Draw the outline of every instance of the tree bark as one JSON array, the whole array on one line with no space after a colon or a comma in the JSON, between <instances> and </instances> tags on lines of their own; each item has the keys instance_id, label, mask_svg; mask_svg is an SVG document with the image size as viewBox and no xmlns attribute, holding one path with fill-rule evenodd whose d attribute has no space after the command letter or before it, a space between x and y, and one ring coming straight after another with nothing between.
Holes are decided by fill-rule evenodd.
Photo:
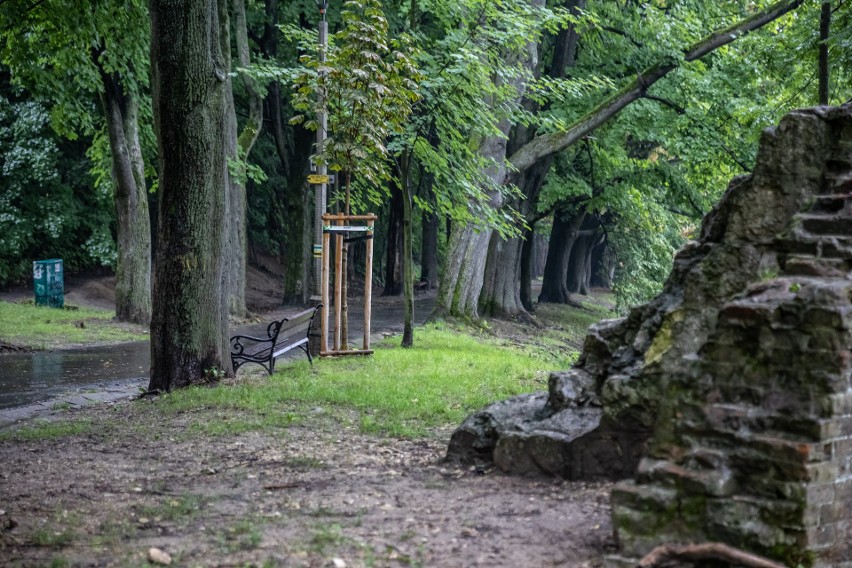
<instances>
[{"instance_id":1,"label":"tree bark","mask_svg":"<svg viewBox=\"0 0 852 568\"><path fill-rule=\"evenodd\" d=\"M386 243L386 259L384 288L382 296L398 296L402 294L404 281L403 274L403 242L404 204L403 190L394 180L389 184L391 197L389 205L388 228Z\"/></svg>"},{"instance_id":2,"label":"tree bark","mask_svg":"<svg viewBox=\"0 0 852 568\"><path fill-rule=\"evenodd\" d=\"M555 214L545 266L541 292L538 299L539 302L568 304L577 307L583 307L578 301L571 297L566 281L570 256L575 243L579 235L579 231L585 217L585 212L581 212L567 219L563 219L562 215Z\"/></svg>"},{"instance_id":3,"label":"tree bark","mask_svg":"<svg viewBox=\"0 0 852 568\"><path fill-rule=\"evenodd\" d=\"M413 265L412 242L412 203L411 180L411 156L407 155L403 157L404 162L401 188L403 196L403 247L404 317L404 326L401 347L408 348L413 347L413 319L414 315L413 308Z\"/></svg>"},{"instance_id":4,"label":"tree bark","mask_svg":"<svg viewBox=\"0 0 852 568\"><path fill-rule=\"evenodd\" d=\"M567 289L570 294L588 295L587 281L589 266L589 257L591 253L591 242L594 237L590 235L582 235L577 238L571 250L568 265L566 280Z\"/></svg>"},{"instance_id":5,"label":"tree bark","mask_svg":"<svg viewBox=\"0 0 852 568\"><path fill-rule=\"evenodd\" d=\"M563 131L538 136L510 156L509 160L517 170L522 171L530 167L540 159L562 151L592 132L634 101L642 97L649 87L678 67L679 62L669 61L647 68L640 73L634 81ZM715 31L684 51L684 61L688 62L696 60L744 35L765 25L799 7L805 0L785 0L775 4L732 26Z\"/></svg>"},{"instance_id":6,"label":"tree bark","mask_svg":"<svg viewBox=\"0 0 852 568\"><path fill-rule=\"evenodd\" d=\"M818 73L818 104L823 105L829 105L829 78L830 80L828 42L830 34L830 26L832 9L830 1L824 1L821 7L819 38Z\"/></svg>"},{"instance_id":7,"label":"tree bark","mask_svg":"<svg viewBox=\"0 0 852 568\"><path fill-rule=\"evenodd\" d=\"M185 0L181 1L151 0L152 39L151 55L155 126L160 164L160 199L157 271L154 286L154 306L151 327L151 372L149 390L169 391L173 389L216 380L223 375L232 375L228 345L227 291L223 288L225 245L223 230L227 215L225 140L227 81L228 68L220 45L219 12L225 0Z\"/></svg>"},{"instance_id":8,"label":"tree bark","mask_svg":"<svg viewBox=\"0 0 852 568\"><path fill-rule=\"evenodd\" d=\"M610 289L612 285L614 266L613 258L607 242L606 238L602 238L595 247L592 256L592 270L590 283L590 287L597 288Z\"/></svg>"},{"instance_id":9,"label":"tree bark","mask_svg":"<svg viewBox=\"0 0 852 568\"><path fill-rule=\"evenodd\" d=\"M438 283L438 233L439 221L437 213L433 211L422 211L422 236L421 259L421 281L427 282L429 290L437 287Z\"/></svg>"},{"instance_id":10,"label":"tree bark","mask_svg":"<svg viewBox=\"0 0 852 568\"><path fill-rule=\"evenodd\" d=\"M533 277L535 250L535 236L534 229L525 229L522 240L520 278L520 299L523 306L527 312L534 313L534 305L532 297L532 289L531 282Z\"/></svg>"},{"instance_id":11,"label":"tree bark","mask_svg":"<svg viewBox=\"0 0 852 568\"><path fill-rule=\"evenodd\" d=\"M218 5L219 42L224 65L227 71L225 81L225 118L223 126L225 137L224 150L225 154L226 210L223 229L225 242L223 285L229 313L239 317L245 316L245 283L246 249L244 223L246 207L245 185L239 181L237 132L238 128L230 72L232 67L231 62L230 19L227 0L219 0Z\"/></svg>"},{"instance_id":12,"label":"tree bark","mask_svg":"<svg viewBox=\"0 0 852 568\"><path fill-rule=\"evenodd\" d=\"M228 294L229 312L238 317L244 317L246 313L245 294L246 285L247 253L245 164L259 133L262 122L262 98L253 79L244 75L243 82L249 97L249 117L239 135L232 90L228 97L228 122L226 126L228 135L228 158L234 162L229 169L229 207L230 211L228 230ZM244 69L250 65L250 54L248 44L244 0L231 0L231 5L238 66ZM231 68L230 24L227 9L220 16L220 23L222 47L229 69ZM228 84L232 87L229 74Z\"/></svg>"},{"instance_id":13,"label":"tree bark","mask_svg":"<svg viewBox=\"0 0 852 568\"><path fill-rule=\"evenodd\" d=\"M114 192L114 204L116 212L118 257L116 268L116 316L118 320L146 325L150 324L152 308L151 287L151 233L147 193L138 126L138 105L133 95L125 92L119 77L101 72L104 91L101 97L109 138Z\"/></svg>"}]
</instances>

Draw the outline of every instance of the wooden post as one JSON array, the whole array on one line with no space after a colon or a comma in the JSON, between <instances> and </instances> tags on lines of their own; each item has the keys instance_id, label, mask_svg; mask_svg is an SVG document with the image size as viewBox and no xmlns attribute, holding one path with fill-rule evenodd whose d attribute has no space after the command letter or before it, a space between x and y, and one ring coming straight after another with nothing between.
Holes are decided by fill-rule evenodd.
<instances>
[{"instance_id":1,"label":"wooden post","mask_svg":"<svg viewBox=\"0 0 852 568\"><path fill-rule=\"evenodd\" d=\"M364 321L363 350L370 351L371 311L372 289L373 244L373 238L366 239L366 256L365 279L364 304ZM374 219L369 219L367 224L369 228L367 233L372 237L374 233Z\"/></svg>"},{"instance_id":2,"label":"wooden post","mask_svg":"<svg viewBox=\"0 0 852 568\"><path fill-rule=\"evenodd\" d=\"M330 247L330 234L323 231L322 240L322 264L321 287L322 307L321 330L320 354L328 352L328 333L329 287L330 257L329 259ZM320 220L324 224L326 220Z\"/></svg>"},{"instance_id":3,"label":"wooden post","mask_svg":"<svg viewBox=\"0 0 852 568\"><path fill-rule=\"evenodd\" d=\"M335 292L335 322L334 345L334 351L341 351L341 340L346 341L348 338L341 338L342 314L342 283L344 276L341 274L342 270L342 257L344 233L336 233L335 238L336 251L334 284ZM345 222L339 218L336 223L338 226L342 226Z\"/></svg>"}]
</instances>

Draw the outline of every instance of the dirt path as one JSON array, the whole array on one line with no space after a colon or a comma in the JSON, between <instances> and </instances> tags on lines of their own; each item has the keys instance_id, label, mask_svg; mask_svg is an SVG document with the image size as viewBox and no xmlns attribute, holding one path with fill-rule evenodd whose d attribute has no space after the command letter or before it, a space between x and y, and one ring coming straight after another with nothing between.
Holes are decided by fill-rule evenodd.
<instances>
[{"instance_id":1,"label":"dirt path","mask_svg":"<svg viewBox=\"0 0 852 568\"><path fill-rule=\"evenodd\" d=\"M196 426L218 420L239 420L236 411L223 415L203 407L175 415L162 412L157 402L123 400L67 410L53 408L50 413L76 418L78 434L32 439L10 437L0 438L0 564L11 566L147 566L150 547L167 552L176 566L351 567L540 567L589 568L602 566L601 558L612 547L609 514L609 484L569 483L558 480L509 478L497 472L453 467L442 463L450 430L436 431L424 440L397 440L360 434L358 414L328 408L291 409L295 422L285 429L211 436ZM69 295L78 304L109 308L109 280L74 283ZM393 332L394 299L376 298L374 313L383 313L373 328ZM271 300L262 317L271 319L277 312ZM430 298L420 297L417 303L424 307Z\"/></svg>"},{"instance_id":2,"label":"dirt path","mask_svg":"<svg viewBox=\"0 0 852 568\"><path fill-rule=\"evenodd\" d=\"M137 401L81 409L89 432L53 441L6 440L0 443L0 556L8 566L144 566L149 547L161 548L180 566L246 566L353 567L384 566L597 567L610 541L608 485L511 478L495 472L453 468L441 463L448 432L437 432L428 440L410 441L365 436L358 432L357 416L337 416L316 408L303 421L279 432L220 436L193 434L192 424L205 409L170 417L157 412L156 403Z\"/></svg>"}]
</instances>

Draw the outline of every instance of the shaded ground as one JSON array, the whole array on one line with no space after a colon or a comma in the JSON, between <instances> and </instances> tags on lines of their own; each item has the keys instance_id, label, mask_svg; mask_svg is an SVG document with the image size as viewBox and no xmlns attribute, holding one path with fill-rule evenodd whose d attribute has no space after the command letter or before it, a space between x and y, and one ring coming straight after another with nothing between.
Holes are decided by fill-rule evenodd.
<instances>
[{"instance_id":1,"label":"shaded ground","mask_svg":"<svg viewBox=\"0 0 852 568\"><path fill-rule=\"evenodd\" d=\"M190 434L193 412L162 421L154 403L129 401L112 407L102 405L82 411L91 423L88 433L52 441L1 441L0 503L4 510L0 518L0 536L0 553L6 565L143 566L150 546L163 549L182 566L477 566L560 566L570 568L600 566L598 559L609 541L608 485L510 478L497 473L449 468L440 464L448 432L436 432L433 439L410 441L376 438L359 434L354 416L335 416L317 408L301 423L278 432L220 436Z\"/></svg>"},{"instance_id":2,"label":"shaded ground","mask_svg":"<svg viewBox=\"0 0 852 568\"><path fill-rule=\"evenodd\" d=\"M47 422L36 435L19 436L11 429L0 431L0 556L8 566L146 566L149 547L164 549L178 566L233 566L354 567L383 566L598 567L610 544L609 485L510 478L497 472L455 468L441 463L450 431L441 429L420 440L392 439L360 434L358 413L337 408L294 408L281 411L289 426L239 434L211 434L207 425L240 419L239 413L200 408L177 414L163 413L156 400L122 400L76 409L53 408L56 417L76 419L70 424ZM546 341L544 332L497 321L493 331L517 341ZM377 298L377 305L394 314L396 299ZM89 287L102 292L100 282Z\"/></svg>"}]
</instances>

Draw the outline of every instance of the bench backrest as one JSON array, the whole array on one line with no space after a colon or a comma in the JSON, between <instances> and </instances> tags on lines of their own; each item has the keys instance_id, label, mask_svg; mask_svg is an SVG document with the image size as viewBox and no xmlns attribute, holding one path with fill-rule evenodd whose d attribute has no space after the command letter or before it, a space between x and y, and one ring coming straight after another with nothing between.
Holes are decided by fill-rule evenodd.
<instances>
[{"instance_id":1,"label":"bench backrest","mask_svg":"<svg viewBox=\"0 0 852 568\"><path fill-rule=\"evenodd\" d=\"M269 338L278 337L286 337L298 334L302 334L303 331L306 336L310 332L314 316L321 307L320 305L315 308L311 308L292 316L270 324L270 329L274 326L278 327L274 336L270 333Z\"/></svg>"}]
</instances>

